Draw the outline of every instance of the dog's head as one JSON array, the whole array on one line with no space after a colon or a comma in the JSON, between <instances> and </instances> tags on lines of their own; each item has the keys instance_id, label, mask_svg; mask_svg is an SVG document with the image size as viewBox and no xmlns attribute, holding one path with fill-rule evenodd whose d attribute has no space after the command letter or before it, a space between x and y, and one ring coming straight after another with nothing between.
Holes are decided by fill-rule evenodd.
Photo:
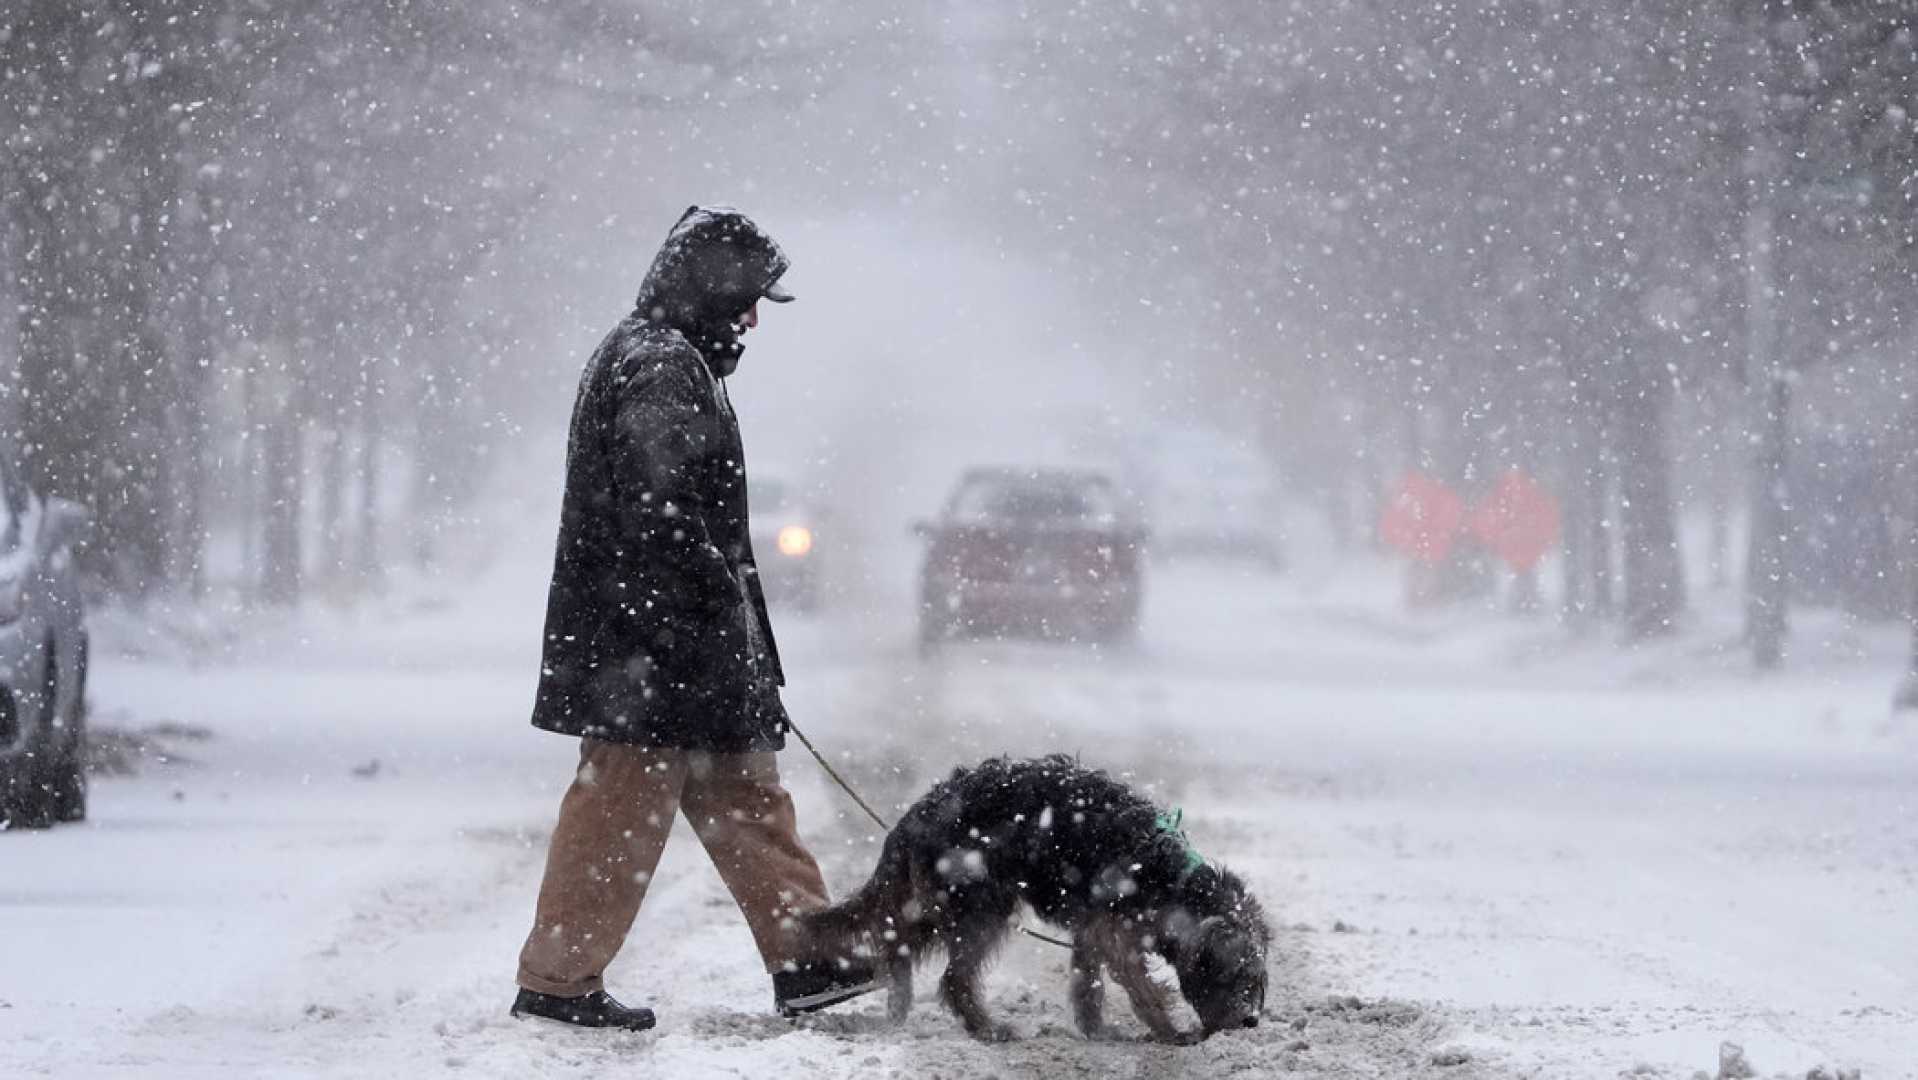
<instances>
[{"instance_id":1,"label":"dog's head","mask_svg":"<svg viewBox=\"0 0 1918 1080\"><path fill-rule=\"evenodd\" d=\"M1206 1037L1224 1030L1257 1026L1264 1005L1270 932L1258 903L1234 874L1205 867L1193 876L1212 874L1214 880L1195 882L1204 895L1201 902L1176 912L1168 928L1167 957L1177 975L1181 992L1198 1015Z\"/></svg>"}]
</instances>

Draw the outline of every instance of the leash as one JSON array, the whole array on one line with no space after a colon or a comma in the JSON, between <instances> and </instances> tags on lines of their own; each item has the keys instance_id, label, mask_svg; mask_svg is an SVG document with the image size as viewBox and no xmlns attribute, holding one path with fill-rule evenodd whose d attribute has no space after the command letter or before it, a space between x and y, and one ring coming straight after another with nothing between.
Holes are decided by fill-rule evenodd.
<instances>
[{"instance_id":1,"label":"leash","mask_svg":"<svg viewBox=\"0 0 1918 1080\"><path fill-rule=\"evenodd\" d=\"M883 830L890 832L893 826L880 816L838 772L805 734L788 717L786 726L798 739L831 780L854 801L865 814ZM1033 938L1070 950L1073 946L1070 942L1041 933L1020 925L1019 931Z\"/></svg>"},{"instance_id":2,"label":"leash","mask_svg":"<svg viewBox=\"0 0 1918 1080\"><path fill-rule=\"evenodd\" d=\"M788 728L800 741L826 773L880 828L889 832L892 826L882 818L834 768L804 733L788 717L787 724Z\"/></svg>"}]
</instances>

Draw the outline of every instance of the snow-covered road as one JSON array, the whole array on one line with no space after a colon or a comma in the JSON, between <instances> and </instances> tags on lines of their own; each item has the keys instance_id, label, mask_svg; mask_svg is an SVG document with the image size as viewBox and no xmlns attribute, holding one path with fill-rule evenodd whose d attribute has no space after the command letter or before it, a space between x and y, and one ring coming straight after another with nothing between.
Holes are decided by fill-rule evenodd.
<instances>
[{"instance_id":1,"label":"snow-covered road","mask_svg":"<svg viewBox=\"0 0 1918 1080\"><path fill-rule=\"evenodd\" d=\"M81 827L0 836L0 1076L599 1076L1184 1076L1296 1074L1350 1076L1685 1076L1717 1067L1720 1040L1740 1042L1760 1073L1860 1066L1868 1077L1918 1076L1918 731L1884 711L1889 675L1870 635L1778 680L1754 682L1711 654L1708 629L1655 653L1625 654L1479 615L1403 617L1384 586L1307 569L1285 580L1222 568L1172 568L1157 575L1142 644L1112 655L1041 645L962 646L928 662L913 654L902 605L782 627L795 717L883 802L905 802L952 765L997 752L1075 751L1178 804L1199 847L1248 874L1279 924L1271 1021L1189 1049L1081 1042L1068 1031L1062 955L1030 940L1011 944L992 981L995 1004L1027 1038L1010 1046L974 1045L930 1002L900 1031L886 1028L875 1000L796 1024L777 1020L743 925L689 836L676 838L610 986L661 1011L657 1032L607 1036L510 1021L511 971L574 744L527 728L540 562L507 559L483 581L422 609L264 629L220 663L196 666L116 632L95 673L96 721L140 728L171 721L211 735L162 741L190 760L96 783L93 820ZM797 750L783 759L807 831L840 891L869 869L875 836Z\"/></svg>"}]
</instances>

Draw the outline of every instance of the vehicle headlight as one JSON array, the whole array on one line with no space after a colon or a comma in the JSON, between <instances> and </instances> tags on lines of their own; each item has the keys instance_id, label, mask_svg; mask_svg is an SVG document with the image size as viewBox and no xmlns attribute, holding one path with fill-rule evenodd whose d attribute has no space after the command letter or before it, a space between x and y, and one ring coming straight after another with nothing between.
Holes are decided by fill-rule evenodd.
<instances>
[{"instance_id":1,"label":"vehicle headlight","mask_svg":"<svg viewBox=\"0 0 1918 1080\"><path fill-rule=\"evenodd\" d=\"M777 548L783 555L796 558L804 556L810 552L813 546L813 534L807 527L799 525L789 525L780 529L777 535Z\"/></svg>"}]
</instances>

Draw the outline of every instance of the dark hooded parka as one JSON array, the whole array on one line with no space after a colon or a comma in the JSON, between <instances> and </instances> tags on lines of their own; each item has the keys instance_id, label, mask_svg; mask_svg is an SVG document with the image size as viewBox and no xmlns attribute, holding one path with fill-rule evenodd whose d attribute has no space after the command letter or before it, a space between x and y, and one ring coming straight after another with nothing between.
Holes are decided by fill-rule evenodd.
<instances>
[{"instance_id":1,"label":"dark hooded parka","mask_svg":"<svg viewBox=\"0 0 1918 1080\"><path fill-rule=\"evenodd\" d=\"M737 321L760 298L790 299L774 285L789 265L781 250L745 216L730 209L693 207L675 225L646 275L635 309L598 346L583 372L571 423L560 532L545 624L543 662L532 723L541 729L617 742L719 752L779 749L784 743L785 713L777 690L784 682L750 542L745 466L739 427L721 380L735 370L742 352Z\"/></svg>"}]
</instances>

